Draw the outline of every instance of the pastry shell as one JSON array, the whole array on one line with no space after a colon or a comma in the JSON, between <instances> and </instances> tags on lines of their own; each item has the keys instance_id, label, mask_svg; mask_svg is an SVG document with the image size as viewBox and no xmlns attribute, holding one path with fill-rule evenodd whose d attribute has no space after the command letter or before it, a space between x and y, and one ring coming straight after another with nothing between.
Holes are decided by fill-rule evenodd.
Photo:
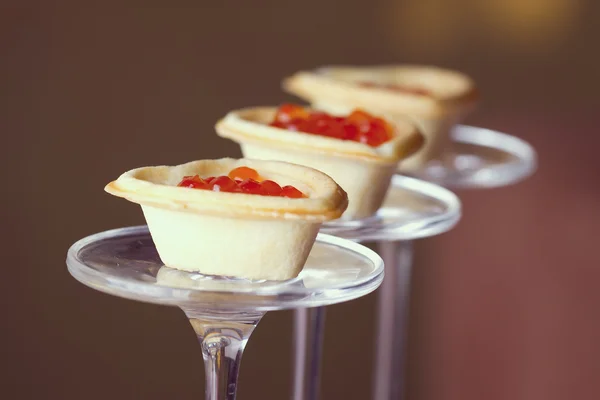
<instances>
[{"instance_id":1,"label":"pastry shell","mask_svg":"<svg viewBox=\"0 0 600 400\"><path fill-rule=\"evenodd\" d=\"M283 89L310 102L312 107L333 113L347 113L356 108L361 108L374 113L385 113L393 119L411 117L427 138L422 149L402 163L402 169L419 169L428 161L439 157L450 143L449 130L475 108L479 96L474 82L466 75L458 72L429 66L403 65L397 66L355 67L343 66L324 67L313 71L301 71L283 80ZM384 84L396 84L427 89L432 95L421 95L382 88L360 86L357 82L370 82Z\"/></svg>"},{"instance_id":2,"label":"pastry shell","mask_svg":"<svg viewBox=\"0 0 600 400\"><path fill-rule=\"evenodd\" d=\"M232 111L216 124L216 130L219 135L239 143L245 157L267 160L282 160L311 167L328 174L348 193L349 205L343 216L344 219L357 219L370 216L378 210L382 203L393 175L400 160L409 156L419 149L423 142L423 136L412 123L399 119L395 120L394 138L377 147L373 147L362 143L272 127L268 125L273 119L277 111L276 107L257 107Z\"/></svg>"},{"instance_id":3,"label":"pastry shell","mask_svg":"<svg viewBox=\"0 0 600 400\"><path fill-rule=\"evenodd\" d=\"M301 271L323 221L338 218L347 207L347 195L330 177L314 169L282 162L224 158L219 160L202 160L175 166L162 166L138 168L127 172L106 186L105 190L109 193L140 204L158 252L164 264L172 268L212 275L230 276L258 280L284 280L294 278ZM215 176L224 175L237 166L246 166L256 169L262 177L276 181L281 185L294 185L308 197L298 199L212 191L177 187L177 183L186 175Z\"/></svg>"}]
</instances>

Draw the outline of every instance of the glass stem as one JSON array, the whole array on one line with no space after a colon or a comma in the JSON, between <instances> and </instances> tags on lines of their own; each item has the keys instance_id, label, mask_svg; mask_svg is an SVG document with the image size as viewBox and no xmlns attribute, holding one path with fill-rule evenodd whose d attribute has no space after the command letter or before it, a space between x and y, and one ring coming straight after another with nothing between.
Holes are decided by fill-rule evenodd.
<instances>
[{"instance_id":1,"label":"glass stem","mask_svg":"<svg viewBox=\"0 0 600 400\"><path fill-rule=\"evenodd\" d=\"M403 241L399 242L379 242L379 252L385 263L385 277L379 289L378 310L378 320L376 348L372 399L377 400L401 400L405 398L404 375L404 354L407 329L408 304L409 300L412 263L413 245L411 241Z\"/></svg>"},{"instance_id":2,"label":"glass stem","mask_svg":"<svg viewBox=\"0 0 600 400\"><path fill-rule=\"evenodd\" d=\"M236 400L237 384L242 354L246 344L252 332L265 313L233 313L197 311L184 309L197 336L201 345L205 365L206 383L206 400Z\"/></svg>"},{"instance_id":3,"label":"glass stem","mask_svg":"<svg viewBox=\"0 0 600 400\"><path fill-rule=\"evenodd\" d=\"M294 311L294 348L293 359L294 357L293 376L292 400L315 400L319 399L321 370L321 364L325 325L325 317L326 311L325 307L318 307L314 308L301 308Z\"/></svg>"}]
</instances>

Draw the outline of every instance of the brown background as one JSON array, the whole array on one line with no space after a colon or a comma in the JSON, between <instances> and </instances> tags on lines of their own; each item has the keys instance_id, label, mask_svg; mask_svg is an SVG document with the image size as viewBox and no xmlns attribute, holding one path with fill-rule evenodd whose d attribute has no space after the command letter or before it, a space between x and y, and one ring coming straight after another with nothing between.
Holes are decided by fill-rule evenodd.
<instances>
[{"instance_id":1,"label":"brown background","mask_svg":"<svg viewBox=\"0 0 600 400\"><path fill-rule=\"evenodd\" d=\"M418 242L411 303L408 392L411 400L487 399L526 400L590 399L600 397L600 259L598 248L600 159L597 110L600 85L600 4L593 0L533 0L295 1L149 1L123 4L119 2L2 1L0 19L3 162L2 246L5 276L1 291L3 312L0 399L62 398L67 399L195 399L203 397L203 371L200 350L180 310L120 300L88 289L69 277L63 260L70 243L92 232L144 222L139 209L102 193L103 185L125 170L142 165L168 163L240 154L237 146L215 137L212 123L230 109L246 105L274 104L288 98L279 91L280 78L298 69L333 63L371 64L401 62L431 63L471 73L480 85L486 101L469 123L509 132L530 141L540 153L539 173L524 183L503 189L460 192L465 211L462 223L451 233ZM373 341L373 310L375 294L354 302L329 308L323 391L326 399L365 399L369 397ZM255 332L245 355L241 377L240 399L284 399L289 394L291 312L269 313Z\"/></svg>"}]
</instances>

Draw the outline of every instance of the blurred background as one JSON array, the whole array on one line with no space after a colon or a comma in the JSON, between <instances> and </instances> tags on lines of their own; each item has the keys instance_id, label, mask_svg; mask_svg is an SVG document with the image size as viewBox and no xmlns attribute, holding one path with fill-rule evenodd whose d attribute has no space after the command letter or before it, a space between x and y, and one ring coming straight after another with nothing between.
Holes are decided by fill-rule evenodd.
<instances>
[{"instance_id":1,"label":"blurred background","mask_svg":"<svg viewBox=\"0 0 600 400\"><path fill-rule=\"evenodd\" d=\"M529 141L539 152L539 169L535 176L515 186L500 189L458 192L464 204L464 218L454 231L418 242L411 294L407 389L409 400L526 400L591 399L600 397L600 256L598 248L600 217L600 142L598 113L600 84L600 2L592 0L430 0L180 1L100 2L3 0L0 11L2 127L2 245L6 275L0 292L3 318L0 397L8 399L200 399L204 393L202 353L180 310L117 299L84 287L69 276L64 261L68 247L79 238L101 230L144 223L138 207L103 193L103 186L124 171L139 166L240 155L238 146L215 137L213 123L232 108L293 100L278 89L281 78L297 70L328 64L426 63L461 70L476 79L486 100L466 123L507 132ZM370 394L375 293L360 300L329 307L322 388L324 399L368 399ZM247 348L242 367L239 399L287 399L291 380L291 312L273 312L263 319Z\"/></svg>"}]
</instances>

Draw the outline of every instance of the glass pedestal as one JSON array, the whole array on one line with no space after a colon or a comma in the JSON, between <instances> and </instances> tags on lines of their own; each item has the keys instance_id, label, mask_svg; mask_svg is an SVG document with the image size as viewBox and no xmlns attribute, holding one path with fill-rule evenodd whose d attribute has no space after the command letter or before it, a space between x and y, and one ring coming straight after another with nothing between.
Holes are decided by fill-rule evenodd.
<instances>
[{"instance_id":1,"label":"glass pedestal","mask_svg":"<svg viewBox=\"0 0 600 400\"><path fill-rule=\"evenodd\" d=\"M242 354L252 332L267 311L307 307L321 307L358 298L375 290L383 280L384 272L382 259L373 251L354 242L324 234L319 234L303 270L297 278L286 281L255 281L190 273L166 267L161 262L147 228L142 226L112 230L96 234L80 240L69 249L67 257L69 272L79 281L92 288L112 295L134 300L179 307L185 312L200 342L206 373L206 400L232 400L236 398L238 376Z\"/></svg>"}]
</instances>

